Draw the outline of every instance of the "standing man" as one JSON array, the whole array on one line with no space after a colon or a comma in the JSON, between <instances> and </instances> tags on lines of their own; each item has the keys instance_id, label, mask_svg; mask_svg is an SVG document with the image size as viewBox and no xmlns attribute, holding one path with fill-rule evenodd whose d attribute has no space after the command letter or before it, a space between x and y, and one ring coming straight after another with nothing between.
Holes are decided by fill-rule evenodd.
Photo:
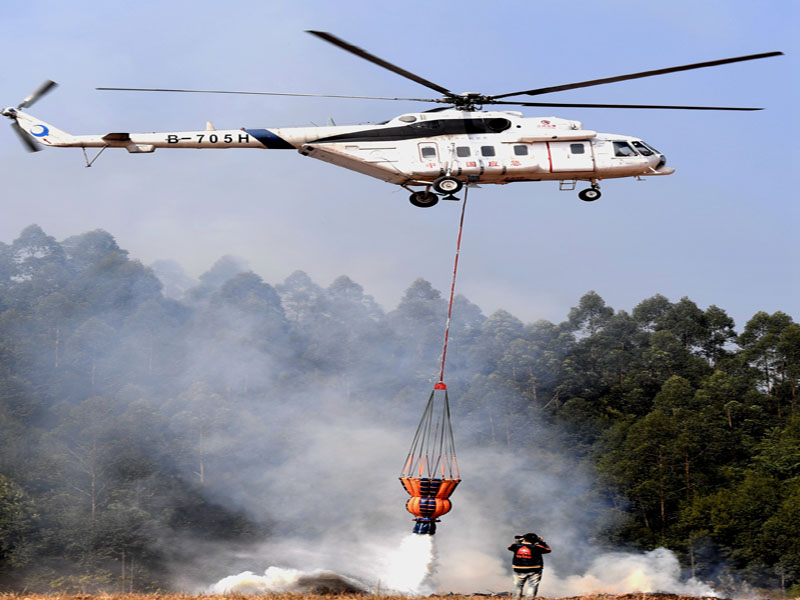
<instances>
[{"instance_id":1,"label":"standing man","mask_svg":"<svg viewBox=\"0 0 800 600\"><path fill-rule=\"evenodd\" d=\"M527 582L526 598L536 598L543 569L543 560L542 555L552 551L543 539L534 533L528 533L521 536L515 536L515 542L507 548L514 553L512 563L514 574L514 581L513 600L520 600Z\"/></svg>"}]
</instances>

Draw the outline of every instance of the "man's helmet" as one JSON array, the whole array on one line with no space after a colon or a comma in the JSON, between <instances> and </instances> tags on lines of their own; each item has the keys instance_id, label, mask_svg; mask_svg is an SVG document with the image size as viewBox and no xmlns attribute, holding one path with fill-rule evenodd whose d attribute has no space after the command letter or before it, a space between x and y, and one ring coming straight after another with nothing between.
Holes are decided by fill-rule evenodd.
<instances>
[{"instance_id":1,"label":"man's helmet","mask_svg":"<svg viewBox=\"0 0 800 600\"><path fill-rule=\"evenodd\" d=\"M527 533L522 536L525 542L533 543L537 542L540 539L538 535L534 533Z\"/></svg>"}]
</instances>

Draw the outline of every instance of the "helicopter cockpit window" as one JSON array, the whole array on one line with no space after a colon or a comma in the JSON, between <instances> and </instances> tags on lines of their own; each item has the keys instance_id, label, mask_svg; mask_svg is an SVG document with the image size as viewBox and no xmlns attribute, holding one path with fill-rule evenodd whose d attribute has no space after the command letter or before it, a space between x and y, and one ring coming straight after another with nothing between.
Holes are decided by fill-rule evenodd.
<instances>
[{"instance_id":1,"label":"helicopter cockpit window","mask_svg":"<svg viewBox=\"0 0 800 600\"><path fill-rule=\"evenodd\" d=\"M614 155L617 157L629 157L636 156L637 152L626 142L613 141Z\"/></svg>"},{"instance_id":2,"label":"helicopter cockpit window","mask_svg":"<svg viewBox=\"0 0 800 600\"><path fill-rule=\"evenodd\" d=\"M516 145L512 148L514 149L514 154L518 156L527 156L528 154L528 146L524 145Z\"/></svg>"},{"instance_id":3,"label":"helicopter cockpit window","mask_svg":"<svg viewBox=\"0 0 800 600\"><path fill-rule=\"evenodd\" d=\"M585 148L584 144L580 143L573 143L571 144L570 145L570 152L573 154L584 154L585 152Z\"/></svg>"},{"instance_id":4,"label":"helicopter cockpit window","mask_svg":"<svg viewBox=\"0 0 800 600\"><path fill-rule=\"evenodd\" d=\"M639 141L633 141L632 144L642 155L647 156L651 156L654 152L643 143Z\"/></svg>"},{"instance_id":5,"label":"helicopter cockpit window","mask_svg":"<svg viewBox=\"0 0 800 600\"><path fill-rule=\"evenodd\" d=\"M494 146L481 146L481 155L485 157L492 157L496 155Z\"/></svg>"},{"instance_id":6,"label":"helicopter cockpit window","mask_svg":"<svg viewBox=\"0 0 800 600\"><path fill-rule=\"evenodd\" d=\"M662 153L660 152L652 146L643 142L638 142L643 146L652 151L654 154L661 155Z\"/></svg>"},{"instance_id":7,"label":"helicopter cockpit window","mask_svg":"<svg viewBox=\"0 0 800 600\"><path fill-rule=\"evenodd\" d=\"M471 154L470 147L466 147L460 146L461 147L456 147L456 154L458 157L462 157L462 158L471 156Z\"/></svg>"}]
</instances>

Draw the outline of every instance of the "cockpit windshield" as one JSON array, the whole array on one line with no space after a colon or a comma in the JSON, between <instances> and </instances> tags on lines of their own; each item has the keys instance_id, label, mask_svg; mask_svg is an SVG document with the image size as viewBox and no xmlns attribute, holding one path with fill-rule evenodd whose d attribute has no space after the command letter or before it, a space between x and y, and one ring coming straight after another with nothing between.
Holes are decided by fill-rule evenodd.
<instances>
[{"instance_id":1,"label":"cockpit windshield","mask_svg":"<svg viewBox=\"0 0 800 600\"><path fill-rule=\"evenodd\" d=\"M642 141L633 141L633 144L642 155L649 156L653 154L657 154L660 155L661 153L657 150L651 146L647 144Z\"/></svg>"}]
</instances>

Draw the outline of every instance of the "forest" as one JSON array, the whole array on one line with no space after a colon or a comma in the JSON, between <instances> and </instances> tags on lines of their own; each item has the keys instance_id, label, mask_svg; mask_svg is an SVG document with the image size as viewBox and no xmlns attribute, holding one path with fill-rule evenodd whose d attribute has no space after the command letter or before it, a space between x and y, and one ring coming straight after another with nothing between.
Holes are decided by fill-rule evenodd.
<instances>
[{"instance_id":1,"label":"forest","mask_svg":"<svg viewBox=\"0 0 800 600\"><path fill-rule=\"evenodd\" d=\"M175 588L175 567L194 560L189 549L213 543L246 544L279 536L286 527L286 489L276 485L258 503L235 494L257 460L286 465L298 430L293 410L310 418L307 397L334 404L341 397L367 414L413 427L415 415L403 416L411 397L428 388L438 369L447 303L426 280L412 281L395 308L387 311L345 274L323 288L300 270L279 283L267 283L238 259L224 256L194 282L168 261L148 267L128 255L108 232L97 230L58 241L33 224L0 249L0 591L153 591ZM561 322L524 323L503 309L487 316L463 295L456 298L447 373L459 445L512 449L517 456L537 453L545 437L550 448L563 449L594 473L589 493L610 516L593 536L604 547L643 550L664 547L676 552L686 573L711 581L734 580L758 587L800 594L800 421L796 397L800 373L800 327L789 314L758 312L739 328L720 306L698 307L688 296L673 302L660 294L643 300L629 312L609 307L597 293L587 290ZM233 433L252 435L250 463ZM187 545L165 543L177 539L192 539Z\"/></svg>"}]
</instances>

